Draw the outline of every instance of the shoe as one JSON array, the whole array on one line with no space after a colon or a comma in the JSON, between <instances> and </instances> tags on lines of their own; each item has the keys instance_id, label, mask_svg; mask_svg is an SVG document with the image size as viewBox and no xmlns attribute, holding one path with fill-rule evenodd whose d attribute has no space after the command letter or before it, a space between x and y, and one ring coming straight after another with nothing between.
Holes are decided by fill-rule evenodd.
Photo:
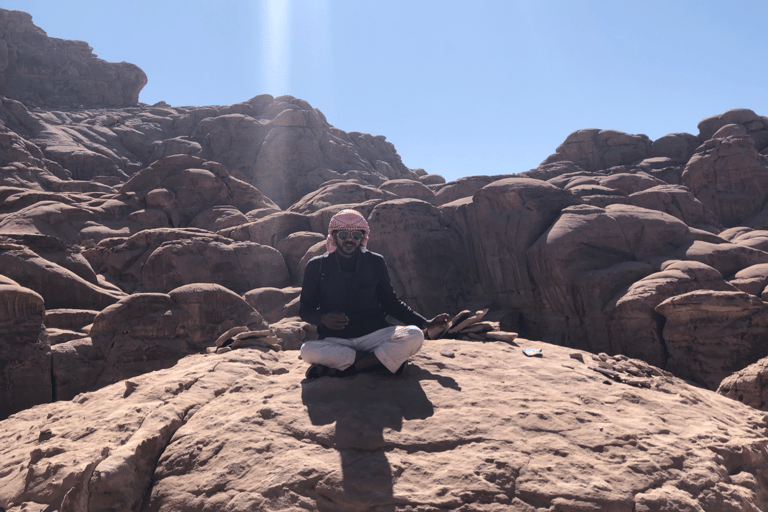
<instances>
[{"instance_id":1,"label":"shoe","mask_svg":"<svg viewBox=\"0 0 768 512\"><path fill-rule=\"evenodd\" d=\"M330 375L330 371L334 370L326 366L315 363L312 363L305 373L305 377L308 379L315 379L324 376Z\"/></svg>"},{"instance_id":2,"label":"shoe","mask_svg":"<svg viewBox=\"0 0 768 512\"><path fill-rule=\"evenodd\" d=\"M353 365L344 370L339 370L315 363L312 363L305 373L305 377L308 379L314 379L325 376L340 378L351 376L356 374L357 370Z\"/></svg>"},{"instance_id":3,"label":"shoe","mask_svg":"<svg viewBox=\"0 0 768 512\"><path fill-rule=\"evenodd\" d=\"M373 353L367 353L369 354L364 354L354 363L353 367L356 369L357 373L369 373L384 376L399 376L404 372L407 362L404 362L394 373L387 369Z\"/></svg>"}]
</instances>

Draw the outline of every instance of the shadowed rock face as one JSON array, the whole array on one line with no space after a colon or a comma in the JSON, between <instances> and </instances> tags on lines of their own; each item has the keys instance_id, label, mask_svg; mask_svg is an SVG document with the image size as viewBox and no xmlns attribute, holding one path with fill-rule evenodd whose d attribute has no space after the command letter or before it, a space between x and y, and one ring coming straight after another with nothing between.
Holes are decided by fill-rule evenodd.
<instances>
[{"instance_id":1,"label":"shadowed rock face","mask_svg":"<svg viewBox=\"0 0 768 512\"><path fill-rule=\"evenodd\" d=\"M25 12L0 9L0 88L5 96L16 99L30 106L53 108L96 107L126 107L137 105L140 90L147 84L147 78L143 71L136 66L125 62L109 63L96 57L87 43L48 37L44 31L33 24L31 16Z\"/></svg>"}]
</instances>

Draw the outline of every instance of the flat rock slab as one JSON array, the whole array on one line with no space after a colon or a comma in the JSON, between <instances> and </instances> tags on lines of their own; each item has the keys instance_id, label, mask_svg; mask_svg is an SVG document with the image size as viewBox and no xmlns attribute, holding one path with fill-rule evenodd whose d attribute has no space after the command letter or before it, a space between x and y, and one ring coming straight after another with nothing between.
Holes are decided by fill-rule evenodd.
<instances>
[{"instance_id":1,"label":"flat rock slab","mask_svg":"<svg viewBox=\"0 0 768 512\"><path fill-rule=\"evenodd\" d=\"M367 510L386 511L683 511L766 510L768 457L765 413L666 375L650 377L648 389L613 381L590 369L596 359L586 352L580 361L571 349L518 338L515 346L501 342L472 343L453 340L428 341L399 379L372 375L304 380L305 365L294 350L276 353L259 347L184 358L173 368L147 374L62 402L37 406L0 422L0 506L7 510L117 510L180 511L204 510L337 511ZM541 349L542 357L526 358L522 349ZM450 349L455 358L440 355Z\"/></svg>"}]
</instances>

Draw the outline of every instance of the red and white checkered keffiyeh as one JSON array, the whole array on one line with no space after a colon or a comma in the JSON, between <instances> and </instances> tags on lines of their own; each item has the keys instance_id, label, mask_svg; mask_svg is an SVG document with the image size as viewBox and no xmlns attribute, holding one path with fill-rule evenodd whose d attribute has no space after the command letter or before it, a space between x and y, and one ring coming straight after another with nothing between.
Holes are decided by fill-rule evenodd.
<instances>
[{"instance_id":1,"label":"red and white checkered keffiyeh","mask_svg":"<svg viewBox=\"0 0 768 512\"><path fill-rule=\"evenodd\" d=\"M369 226L362 214L354 210L348 209L344 209L335 214L330 221L328 231L328 236L326 242L327 253L332 253L337 249L332 235L333 231L347 230L352 231L359 230L365 232L361 244L362 247L366 247L369 237Z\"/></svg>"}]
</instances>

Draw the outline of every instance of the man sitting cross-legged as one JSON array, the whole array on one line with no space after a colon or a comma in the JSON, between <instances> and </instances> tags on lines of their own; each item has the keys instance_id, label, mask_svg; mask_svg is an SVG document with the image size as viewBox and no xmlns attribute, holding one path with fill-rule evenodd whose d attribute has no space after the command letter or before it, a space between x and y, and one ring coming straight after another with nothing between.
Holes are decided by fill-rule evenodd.
<instances>
[{"instance_id":1,"label":"man sitting cross-legged","mask_svg":"<svg viewBox=\"0 0 768 512\"><path fill-rule=\"evenodd\" d=\"M429 320L415 312L398 298L391 285L387 266L382 256L366 249L369 233L368 223L361 214L353 210L342 210L331 218L326 245L328 253L310 260L305 268L300 303L300 315L303 320L318 327L319 340L305 342L301 348L301 358L311 364L306 374L307 378L326 376L344 377L362 372L374 372L399 375L404 369L407 359L419 350L424 340L422 329L447 324L450 318L445 312ZM407 325L403 326L390 326L386 320L388 314Z\"/></svg>"}]
</instances>

